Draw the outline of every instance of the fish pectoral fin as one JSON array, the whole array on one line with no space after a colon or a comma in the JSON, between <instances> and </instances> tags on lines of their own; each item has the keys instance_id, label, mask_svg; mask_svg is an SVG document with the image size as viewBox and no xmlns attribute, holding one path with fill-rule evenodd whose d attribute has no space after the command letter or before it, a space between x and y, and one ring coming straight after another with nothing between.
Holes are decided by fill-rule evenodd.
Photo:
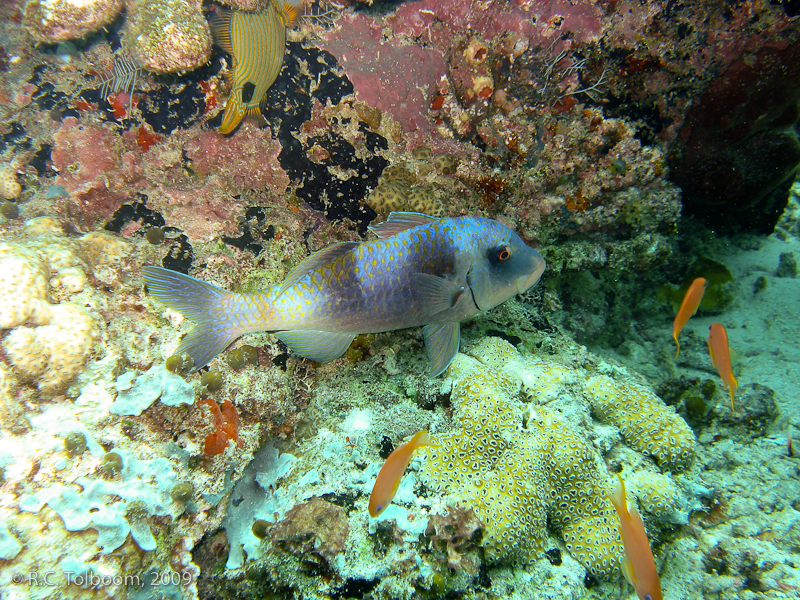
<instances>
[{"instance_id":1,"label":"fish pectoral fin","mask_svg":"<svg viewBox=\"0 0 800 600\"><path fill-rule=\"evenodd\" d=\"M460 338L460 324L456 322L441 324L429 325L423 326L423 332L426 348L432 369L431 377L436 377L446 369L453 359L459 348Z\"/></svg>"},{"instance_id":2,"label":"fish pectoral fin","mask_svg":"<svg viewBox=\"0 0 800 600\"><path fill-rule=\"evenodd\" d=\"M412 278L415 291L421 302L423 314L432 316L455 307L464 296L466 292L466 287L438 276L422 273L413 273Z\"/></svg>"},{"instance_id":3,"label":"fish pectoral fin","mask_svg":"<svg viewBox=\"0 0 800 600\"><path fill-rule=\"evenodd\" d=\"M310 330L293 330L277 332L274 334L296 354L320 363L325 363L337 359L347 351L355 336L348 333L340 333Z\"/></svg>"},{"instance_id":4,"label":"fish pectoral fin","mask_svg":"<svg viewBox=\"0 0 800 600\"><path fill-rule=\"evenodd\" d=\"M368 227L369 230L382 239L391 237L408 229L434 222L440 219L420 213L406 212L391 212L385 222Z\"/></svg>"},{"instance_id":5,"label":"fish pectoral fin","mask_svg":"<svg viewBox=\"0 0 800 600\"><path fill-rule=\"evenodd\" d=\"M276 295L276 299L284 292L293 286L306 275L315 270L341 257L358 246L358 242L345 242L333 245L307 257L292 270L286 279L281 285Z\"/></svg>"},{"instance_id":6,"label":"fish pectoral fin","mask_svg":"<svg viewBox=\"0 0 800 600\"><path fill-rule=\"evenodd\" d=\"M632 563L630 559L626 557L623 557L620 562L621 569L624 575L627 580L632 586L636 587L636 579L635 577Z\"/></svg>"}]
</instances>

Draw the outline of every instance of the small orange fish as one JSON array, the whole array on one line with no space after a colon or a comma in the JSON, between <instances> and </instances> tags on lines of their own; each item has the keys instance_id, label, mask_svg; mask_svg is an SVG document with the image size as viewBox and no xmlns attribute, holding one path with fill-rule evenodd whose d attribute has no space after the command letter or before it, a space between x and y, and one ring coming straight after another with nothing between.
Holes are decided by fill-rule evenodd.
<instances>
[{"instance_id":1,"label":"small orange fish","mask_svg":"<svg viewBox=\"0 0 800 600\"><path fill-rule=\"evenodd\" d=\"M725 327L719 323L712 323L709 330L708 345L709 351L713 365L718 371L724 383L728 387L730 395L732 412L734 409L734 395L739 385L732 372L729 343Z\"/></svg>"},{"instance_id":2,"label":"small orange fish","mask_svg":"<svg viewBox=\"0 0 800 600\"><path fill-rule=\"evenodd\" d=\"M650 544L641 518L635 507L628 508L624 483L618 473L618 486L610 497L619 517L620 525L620 531L626 555L621 564L624 575L634 588L640 600L663 600L659 576L656 569Z\"/></svg>"},{"instance_id":3,"label":"small orange fish","mask_svg":"<svg viewBox=\"0 0 800 600\"><path fill-rule=\"evenodd\" d=\"M673 328L673 335L676 345L676 358L678 357L680 348L678 340L678 335L691 317L695 314L702 299L707 285L706 279L702 278L697 278L692 282L685 295L674 321Z\"/></svg>"},{"instance_id":4,"label":"small orange fish","mask_svg":"<svg viewBox=\"0 0 800 600\"><path fill-rule=\"evenodd\" d=\"M427 431L420 431L411 438L411 440L395 449L389 456L379 472L371 494L368 508L370 516L377 517L388 507L397 491L402 477L410 461L415 450L423 446L439 446L432 442Z\"/></svg>"}]
</instances>

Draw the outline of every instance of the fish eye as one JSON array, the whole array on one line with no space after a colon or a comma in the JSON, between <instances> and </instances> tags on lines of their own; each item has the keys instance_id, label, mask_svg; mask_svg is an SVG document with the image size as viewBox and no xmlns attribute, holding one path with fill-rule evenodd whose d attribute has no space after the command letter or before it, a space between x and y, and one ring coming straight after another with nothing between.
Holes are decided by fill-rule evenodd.
<instances>
[{"instance_id":1,"label":"fish eye","mask_svg":"<svg viewBox=\"0 0 800 600\"><path fill-rule=\"evenodd\" d=\"M495 255L497 262L503 263L507 261L511 256L511 250L510 246L506 245L500 245L495 251Z\"/></svg>"},{"instance_id":2,"label":"fish eye","mask_svg":"<svg viewBox=\"0 0 800 600\"><path fill-rule=\"evenodd\" d=\"M248 103L252 100L255 90L256 86L252 82L248 81L242 87L242 103Z\"/></svg>"},{"instance_id":3,"label":"fish eye","mask_svg":"<svg viewBox=\"0 0 800 600\"><path fill-rule=\"evenodd\" d=\"M650 594L646 594L644 597L644 600L652 600L652 596Z\"/></svg>"}]
</instances>

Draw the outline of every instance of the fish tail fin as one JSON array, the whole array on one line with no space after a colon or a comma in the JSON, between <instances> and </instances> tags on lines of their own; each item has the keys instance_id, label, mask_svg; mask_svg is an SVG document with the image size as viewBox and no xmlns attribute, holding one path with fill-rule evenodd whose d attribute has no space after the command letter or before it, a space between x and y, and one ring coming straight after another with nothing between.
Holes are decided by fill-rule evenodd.
<instances>
[{"instance_id":1,"label":"fish tail fin","mask_svg":"<svg viewBox=\"0 0 800 600\"><path fill-rule=\"evenodd\" d=\"M735 411L734 402L734 396L738 388L738 382L731 371L731 381L729 386L729 390L731 402L731 408L733 413Z\"/></svg>"},{"instance_id":2,"label":"fish tail fin","mask_svg":"<svg viewBox=\"0 0 800 600\"><path fill-rule=\"evenodd\" d=\"M614 490L609 496L611 501L620 517L621 518L628 513L625 487L624 482L618 472L616 475L618 480Z\"/></svg>"},{"instance_id":3,"label":"fish tail fin","mask_svg":"<svg viewBox=\"0 0 800 600\"><path fill-rule=\"evenodd\" d=\"M159 267L144 267L143 272L149 293L168 307L194 322L195 326L181 341L177 353L189 355L193 361L192 372L202 368L236 339L245 333L269 329L269 324L265 323L257 304L247 295L233 293L181 273Z\"/></svg>"}]
</instances>

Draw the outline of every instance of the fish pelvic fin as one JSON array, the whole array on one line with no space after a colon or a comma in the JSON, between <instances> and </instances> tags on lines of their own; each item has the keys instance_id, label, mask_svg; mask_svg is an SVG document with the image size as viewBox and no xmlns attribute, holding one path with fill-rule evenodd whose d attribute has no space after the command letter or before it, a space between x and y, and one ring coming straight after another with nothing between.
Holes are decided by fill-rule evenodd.
<instances>
[{"instance_id":1,"label":"fish pelvic fin","mask_svg":"<svg viewBox=\"0 0 800 600\"><path fill-rule=\"evenodd\" d=\"M337 359L345 353L355 337L353 334L310 330L288 330L275 333L276 337L288 346L294 353L320 363L325 363Z\"/></svg>"},{"instance_id":2,"label":"fish pelvic fin","mask_svg":"<svg viewBox=\"0 0 800 600\"><path fill-rule=\"evenodd\" d=\"M245 296L228 291L181 273L160 267L144 267L143 274L149 293L169 308L178 312L195 323L195 327L183 338L177 351L178 354L188 354L193 360L192 372L206 365L236 339L244 333L268 329L268 325L261 322L254 326L255 319L253 303L246 301Z\"/></svg>"},{"instance_id":3,"label":"fish pelvic fin","mask_svg":"<svg viewBox=\"0 0 800 600\"><path fill-rule=\"evenodd\" d=\"M620 567L627 581L635 588L637 587L635 574L631 560L627 557L622 557L620 560Z\"/></svg>"},{"instance_id":4,"label":"fish pelvic fin","mask_svg":"<svg viewBox=\"0 0 800 600\"><path fill-rule=\"evenodd\" d=\"M425 344L432 370L431 377L435 377L442 373L449 365L458 351L460 340L460 325L457 321L448 323L427 325L423 327L423 332Z\"/></svg>"},{"instance_id":5,"label":"fish pelvic fin","mask_svg":"<svg viewBox=\"0 0 800 600\"><path fill-rule=\"evenodd\" d=\"M262 112L262 104L250 107L246 111L246 116L254 118L258 122L260 126L264 126L267 122Z\"/></svg>"}]
</instances>

